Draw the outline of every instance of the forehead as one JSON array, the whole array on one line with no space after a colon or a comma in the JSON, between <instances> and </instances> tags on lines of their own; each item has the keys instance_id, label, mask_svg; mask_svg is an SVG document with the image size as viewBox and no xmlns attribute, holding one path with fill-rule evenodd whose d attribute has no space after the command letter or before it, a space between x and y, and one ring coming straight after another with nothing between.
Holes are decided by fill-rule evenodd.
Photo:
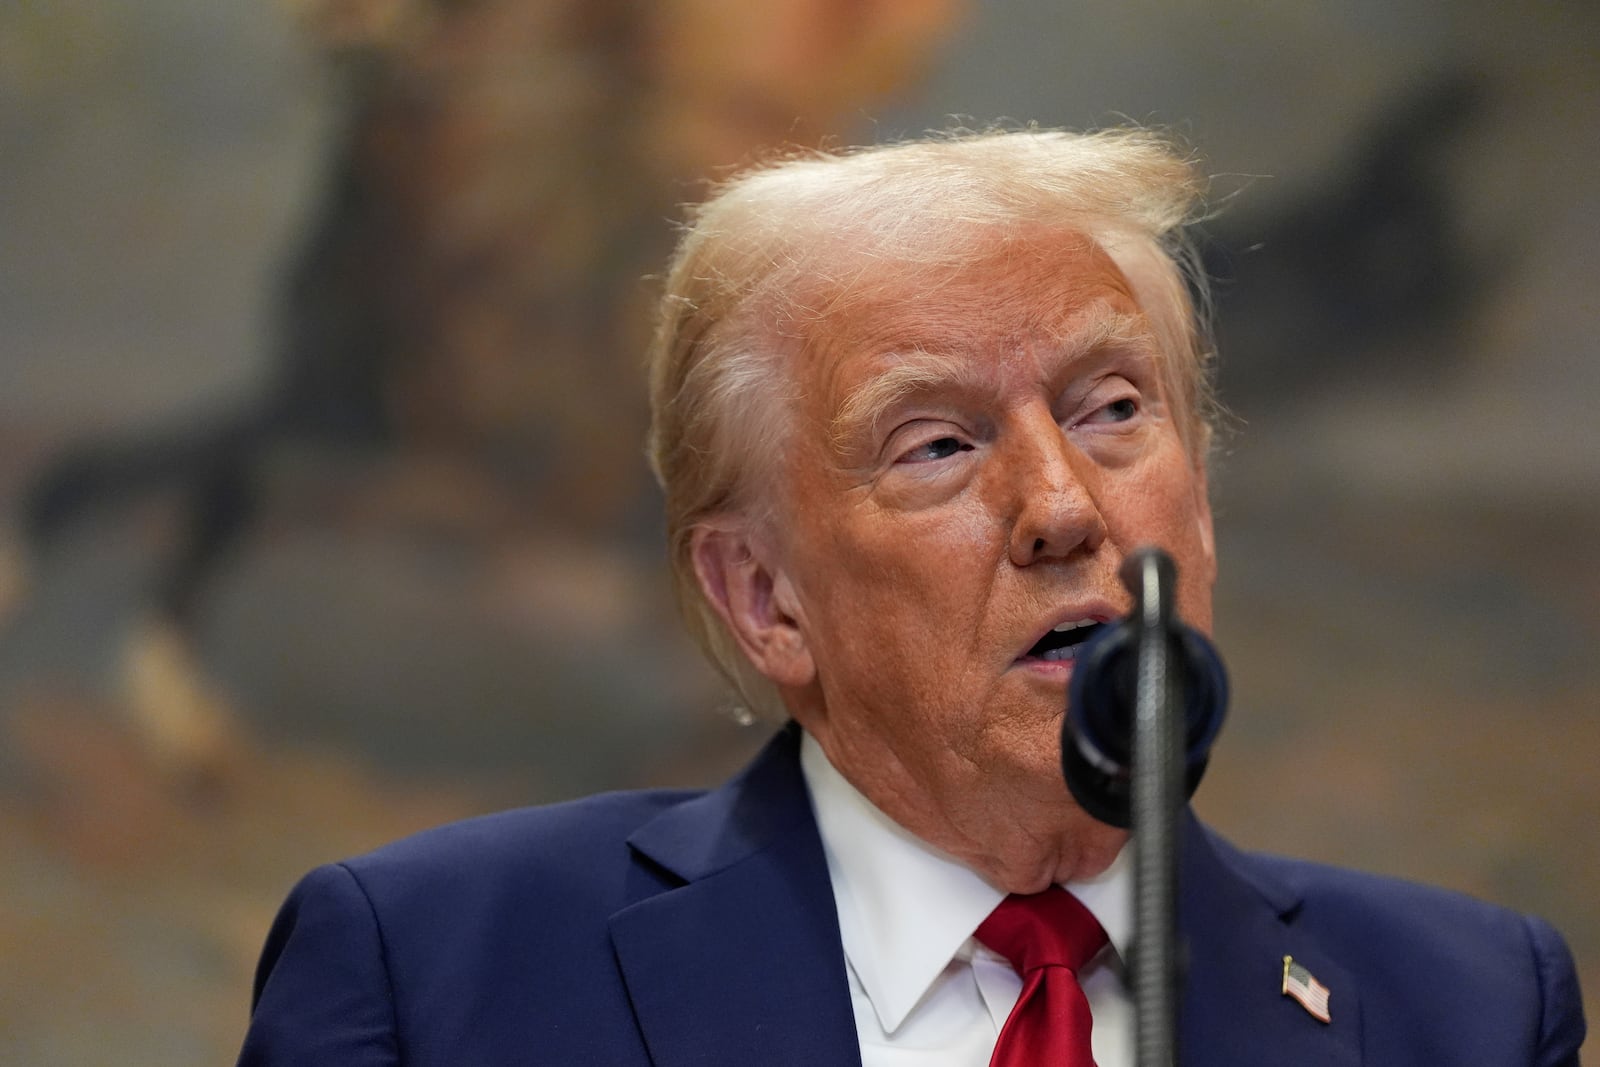
<instances>
[{"instance_id":1,"label":"forehead","mask_svg":"<svg viewBox=\"0 0 1600 1067\"><path fill-rule=\"evenodd\" d=\"M972 379L1008 369L1037 370L1041 355L1069 356L1108 339L1151 334L1130 281L1102 246L1080 232L1069 231L993 240L959 262L930 266L889 259L868 262L815 305L820 308L807 334L801 377L808 387L803 391L815 413L830 419L864 386L904 365L910 356L926 366L945 368L949 377Z\"/></svg>"}]
</instances>

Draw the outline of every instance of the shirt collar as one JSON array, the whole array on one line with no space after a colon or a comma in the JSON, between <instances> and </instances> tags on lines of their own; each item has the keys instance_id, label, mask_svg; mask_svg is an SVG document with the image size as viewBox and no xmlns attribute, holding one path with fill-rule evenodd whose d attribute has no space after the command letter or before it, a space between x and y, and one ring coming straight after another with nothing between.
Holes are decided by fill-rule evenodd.
<instances>
[{"instance_id":1,"label":"shirt collar","mask_svg":"<svg viewBox=\"0 0 1600 1067\"><path fill-rule=\"evenodd\" d=\"M838 911L844 952L886 1033L894 1033L950 962L966 949L972 933L1005 896L970 869L905 830L872 804L833 767L817 742L805 733L801 745L801 767L810 791ZM1084 903L1106 931L1112 947L1122 955L1131 930L1129 850L1125 848L1112 865L1098 877L1064 886Z\"/></svg>"}]
</instances>

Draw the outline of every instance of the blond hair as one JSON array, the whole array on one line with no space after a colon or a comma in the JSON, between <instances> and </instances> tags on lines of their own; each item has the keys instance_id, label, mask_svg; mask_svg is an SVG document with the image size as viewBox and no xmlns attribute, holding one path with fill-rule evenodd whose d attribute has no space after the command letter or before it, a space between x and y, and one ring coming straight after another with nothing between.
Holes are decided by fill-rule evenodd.
<instances>
[{"instance_id":1,"label":"blond hair","mask_svg":"<svg viewBox=\"0 0 1600 1067\"><path fill-rule=\"evenodd\" d=\"M873 296L874 279L891 266L898 283L935 285L958 274L994 238L1022 241L1042 232L1078 231L1096 241L1124 271L1167 356L1167 384L1186 447L1203 463L1214 417L1210 346L1191 286L1203 308L1204 282L1182 228L1196 216L1203 184L1195 165L1163 136L1142 129L1121 129L1085 134L1031 129L943 135L922 140L837 152L807 153L762 164L732 178L694 210L670 266L649 359L652 419L648 451L664 493L671 564L679 601L691 633L755 713L782 715L775 688L746 661L697 582L691 551L695 528L735 516L757 521L771 519L774 498L762 485L776 475L795 397L789 365L833 314Z\"/></svg>"}]
</instances>

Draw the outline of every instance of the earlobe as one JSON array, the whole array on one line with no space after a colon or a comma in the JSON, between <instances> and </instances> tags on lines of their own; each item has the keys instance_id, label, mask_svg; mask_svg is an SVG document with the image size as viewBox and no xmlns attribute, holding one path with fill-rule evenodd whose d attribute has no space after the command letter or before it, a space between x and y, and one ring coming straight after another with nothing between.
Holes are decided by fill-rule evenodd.
<instances>
[{"instance_id":1,"label":"earlobe","mask_svg":"<svg viewBox=\"0 0 1600 1067\"><path fill-rule=\"evenodd\" d=\"M742 527L705 525L694 530L691 543L692 561L701 590L741 649L757 670L779 686L803 686L812 681L816 670L800 622L800 605L791 581L763 557Z\"/></svg>"},{"instance_id":2,"label":"earlobe","mask_svg":"<svg viewBox=\"0 0 1600 1067\"><path fill-rule=\"evenodd\" d=\"M1197 465L1195 486L1196 498L1196 518L1201 546L1208 564L1211 582L1214 583L1216 576L1216 559L1213 517L1210 505L1207 472L1203 462Z\"/></svg>"}]
</instances>

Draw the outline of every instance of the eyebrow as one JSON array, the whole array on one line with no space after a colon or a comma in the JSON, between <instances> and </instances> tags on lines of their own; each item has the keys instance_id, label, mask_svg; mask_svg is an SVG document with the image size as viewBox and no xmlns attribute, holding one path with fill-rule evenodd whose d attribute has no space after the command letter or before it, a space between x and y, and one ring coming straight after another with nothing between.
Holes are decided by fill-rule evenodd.
<instances>
[{"instance_id":1,"label":"eyebrow","mask_svg":"<svg viewBox=\"0 0 1600 1067\"><path fill-rule=\"evenodd\" d=\"M895 364L852 390L831 422L830 435L836 448L844 448L848 435L859 426L874 427L895 405L918 394L954 387L959 390L976 391L986 387L972 359L952 353L942 353L916 347L901 356ZM1137 315L1117 313L1097 315L1085 328L1081 326L1055 340L1063 362L1074 362L1103 347L1118 346L1158 354L1160 350L1145 321Z\"/></svg>"},{"instance_id":2,"label":"eyebrow","mask_svg":"<svg viewBox=\"0 0 1600 1067\"><path fill-rule=\"evenodd\" d=\"M895 365L860 385L849 394L832 421L830 433L836 447L843 448L850 433L859 427L873 427L896 405L912 396L951 386L968 390L980 388L979 376L971 360L955 355L916 348L903 355Z\"/></svg>"}]
</instances>

